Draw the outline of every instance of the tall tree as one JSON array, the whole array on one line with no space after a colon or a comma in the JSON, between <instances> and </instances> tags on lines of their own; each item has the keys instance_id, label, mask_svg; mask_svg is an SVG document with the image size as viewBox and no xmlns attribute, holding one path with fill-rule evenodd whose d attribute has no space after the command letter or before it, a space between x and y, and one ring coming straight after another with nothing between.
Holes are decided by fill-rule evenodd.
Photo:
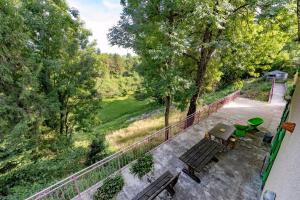
<instances>
[{"instance_id":1,"label":"tall tree","mask_svg":"<svg viewBox=\"0 0 300 200\"><path fill-rule=\"evenodd\" d=\"M0 49L0 70L1 74L0 79L0 113L1 117L0 124L0 136L4 137L15 134L20 138L21 133L24 132L31 131L33 136L37 133L34 127L38 126L41 122L39 118L43 108L40 105L43 96L35 93L38 89L37 73L38 69L34 64L32 67L32 61L28 55L32 54L26 47L29 36L26 30L24 19L15 5L18 5L18 1L0 1L0 15L1 19L0 28L0 40L1 44ZM30 127L26 126L30 123Z\"/></svg>"},{"instance_id":2,"label":"tall tree","mask_svg":"<svg viewBox=\"0 0 300 200\"><path fill-rule=\"evenodd\" d=\"M0 200L4 196L17 193L15 188L29 183L36 182L46 184L39 174L43 173L51 181L61 175L52 172L54 168L46 170L42 162L46 160L50 162L49 156L55 157L63 151L68 151L72 145L71 135L78 130L86 130L94 123L95 113L95 103L99 104L99 97L95 87L95 81L99 74L98 68L99 64L96 55L95 44L88 41L90 34L84 27L76 10L70 10L64 0L50 0L46 1L34 0L23 1L15 0L0 0L0 7L0 106L0 138L1 157L4 161L0 164L2 172L0 179ZM23 199L23 194L16 194L16 199Z\"/></svg>"},{"instance_id":3,"label":"tall tree","mask_svg":"<svg viewBox=\"0 0 300 200\"><path fill-rule=\"evenodd\" d=\"M172 1L168 0L160 1L143 1L136 0L132 1L122 1L123 9L122 15L118 25L113 27L110 32L109 37L111 44L131 48L140 56L141 62L139 69L144 78L144 84L149 95L163 100L165 104L165 126L169 126L169 118L170 108L175 95L180 90L184 90L185 82L182 78L180 68L176 67L176 57L174 45L175 29L180 17L176 11L180 8L180 1ZM168 136L168 132L166 132L166 139Z\"/></svg>"},{"instance_id":4,"label":"tall tree","mask_svg":"<svg viewBox=\"0 0 300 200\"><path fill-rule=\"evenodd\" d=\"M221 57L227 50L233 49L234 45L232 45L234 36L239 33L240 29L248 29L247 24L252 27L252 24L259 23L255 19L259 11L266 8L270 8L277 9L281 5L286 5L287 3L280 0L276 1L279 5L275 4L275 8L273 4L268 1L231 1L231 2L220 0L222 1L211 1L190 1L194 8L194 11L189 13L185 19L186 26L190 27L190 29L181 29L186 32L183 33L184 41L190 41L184 45L187 47L183 50L183 55L185 56L194 62L196 66L196 71L194 79L194 84L195 86L190 99L188 112L187 115L193 114L196 110L198 97L203 92L205 76L207 70L213 58ZM269 52L273 51L273 55L278 53L275 49L271 50L269 46ZM240 41L238 45L243 46L247 41ZM188 125L193 124L193 116L188 123ZM282 41L276 44L283 44L287 40L286 39ZM275 48L280 51L284 45L281 45L281 48ZM261 58L262 63L272 59L266 59L264 62ZM258 45L267 47L267 45L258 44ZM255 64L256 60L253 60L252 63ZM255 67L259 68L261 66L257 65ZM198 26L199 22L202 26ZM276 29L275 31L272 33L276 33ZM268 55L266 52L266 58Z\"/></svg>"},{"instance_id":5,"label":"tall tree","mask_svg":"<svg viewBox=\"0 0 300 200\"><path fill-rule=\"evenodd\" d=\"M201 3L197 2L196 1L194 6L196 7L195 11L191 15L192 19L188 26L192 27L191 30L188 34L191 39L191 43L184 53L184 54L195 62L197 67L195 79L194 80L195 88L193 92L189 103L189 107L187 115L193 114L196 110L197 104L197 100L203 88L204 78L208 67L212 57L215 52L219 49L223 48L226 44L226 39L224 36L227 30L230 26L234 24L235 20L239 18L239 13L247 7L250 3L242 1L230 3L226 1L205 1ZM194 118L192 117L188 123L190 126L193 122ZM203 26L197 26L196 19L198 24L199 22Z\"/></svg>"},{"instance_id":6,"label":"tall tree","mask_svg":"<svg viewBox=\"0 0 300 200\"><path fill-rule=\"evenodd\" d=\"M83 28L78 13L69 9L64 1L29 1L23 4L24 8L24 18L30 34L32 43L31 48L37 57L35 61L38 65L42 66L38 75L41 86L41 92L45 94L47 105L45 106L48 110L48 115L45 120L46 125L62 134L68 135L76 128L85 127L84 123L88 113L91 113L89 109L93 104L92 100L97 100L96 90L94 89L95 79L98 75L97 62L96 64L94 44L89 44L88 39L90 32Z\"/></svg>"},{"instance_id":7,"label":"tall tree","mask_svg":"<svg viewBox=\"0 0 300 200\"><path fill-rule=\"evenodd\" d=\"M95 57L95 52L94 44L88 42L89 32L83 27L77 12L70 10L64 0L54 1L32 1L1 1L1 38L1 50L0 54L1 62L1 86L0 90L1 98L1 115L5 119L1 124L1 129L6 136L13 135L27 138L36 137L33 141L41 143L40 138L41 134L53 134L57 136L68 136L76 129L88 127L88 122L93 113L93 103L99 100L95 87L95 78L99 74L97 61Z\"/></svg>"}]
</instances>

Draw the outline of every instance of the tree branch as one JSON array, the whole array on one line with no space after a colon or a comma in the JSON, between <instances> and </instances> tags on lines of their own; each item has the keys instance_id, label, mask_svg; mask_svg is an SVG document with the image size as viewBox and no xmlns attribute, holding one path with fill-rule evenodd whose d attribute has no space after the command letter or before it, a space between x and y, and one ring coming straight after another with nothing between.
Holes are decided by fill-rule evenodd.
<instances>
[{"instance_id":1,"label":"tree branch","mask_svg":"<svg viewBox=\"0 0 300 200\"><path fill-rule=\"evenodd\" d=\"M234 14L239 11L239 10L244 8L248 6L250 4L247 3L245 4L240 6L233 10L234 11L230 14Z\"/></svg>"},{"instance_id":2,"label":"tree branch","mask_svg":"<svg viewBox=\"0 0 300 200\"><path fill-rule=\"evenodd\" d=\"M195 61L198 62L198 59L194 56L190 54L186 53L183 53L184 56L185 54L185 56L190 58Z\"/></svg>"}]
</instances>

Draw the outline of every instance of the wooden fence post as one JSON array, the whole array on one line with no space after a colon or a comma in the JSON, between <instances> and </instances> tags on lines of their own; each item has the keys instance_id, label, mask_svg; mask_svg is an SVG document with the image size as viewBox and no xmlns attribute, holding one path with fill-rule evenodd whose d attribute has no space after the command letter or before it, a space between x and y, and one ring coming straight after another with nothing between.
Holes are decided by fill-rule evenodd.
<instances>
[{"instance_id":1,"label":"wooden fence post","mask_svg":"<svg viewBox=\"0 0 300 200\"><path fill-rule=\"evenodd\" d=\"M169 138L169 126L165 128L165 140L166 142Z\"/></svg>"}]
</instances>

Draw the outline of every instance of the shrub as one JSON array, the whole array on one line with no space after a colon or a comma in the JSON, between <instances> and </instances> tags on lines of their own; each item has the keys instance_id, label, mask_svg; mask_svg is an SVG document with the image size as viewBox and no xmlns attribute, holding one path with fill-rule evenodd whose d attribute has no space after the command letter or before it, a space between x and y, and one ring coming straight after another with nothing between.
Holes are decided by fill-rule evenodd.
<instances>
[{"instance_id":1,"label":"shrub","mask_svg":"<svg viewBox=\"0 0 300 200\"><path fill-rule=\"evenodd\" d=\"M236 80L233 84L233 86L235 90L239 90L243 88L244 84L244 82L243 81L239 79L240 80Z\"/></svg>"},{"instance_id":2,"label":"shrub","mask_svg":"<svg viewBox=\"0 0 300 200\"><path fill-rule=\"evenodd\" d=\"M106 149L105 138L103 137L98 138L100 139L94 140L93 140L90 146L90 149L87 155L86 161L86 165L90 165L94 163L99 160L103 159L107 154Z\"/></svg>"},{"instance_id":3,"label":"shrub","mask_svg":"<svg viewBox=\"0 0 300 200\"><path fill-rule=\"evenodd\" d=\"M134 94L134 98L137 100L142 101L148 98L149 97L146 93L146 91L142 88L138 88L136 92Z\"/></svg>"},{"instance_id":4,"label":"shrub","mask_svg":"<svg viewBox=\"0 0 300 200\"><path fill-rule=\"evenodd\" d=\"M124 180L122 176L120 175L119 175L112 178L109 178L104 181L103 185L99 188L98 189L94 195L93 199L96 200L107 200L111 199L115 197L117 193L119 193L122 189L124 185Z\"/></svg>"},{"instance_id":5,"label":"shrub","mask_svg":"<svg viewBox=\"0 0 300 200\"><path fill-rule=\"evenodd\" d=\"M138 158L136 162L131 166L130 170L133 174L138 176L140 178L149 172L150 172L153 167L153 158L151 154L148 154L143 157Z\"/></svg>"}]
</instances>

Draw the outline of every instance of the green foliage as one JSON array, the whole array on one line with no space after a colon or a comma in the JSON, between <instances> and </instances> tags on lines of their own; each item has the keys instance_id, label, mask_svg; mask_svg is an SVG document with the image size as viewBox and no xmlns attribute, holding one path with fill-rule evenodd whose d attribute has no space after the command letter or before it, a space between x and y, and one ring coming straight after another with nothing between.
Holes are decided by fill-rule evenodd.
<instances>
[{"instance_id":1,"label":"green foliage","mask_svg":"<svg viewBox=\"0 0 300 200\"><path fill-rule=\"evenodd\" d=\"M293 90L295 86L294 84L294 80L295 79L292 78L288 79L286 83L287 85L287 89L285 95L286 96L290 96L288 95L292 94L292 90Z\"/></svg>"},{"instance_id":2,"label":"green foliage","mask_svg":"<svg viewBox=\"0 0 300 200\"><path fill-rule=\"evenodd\" d=\"M260 77L263 72L271 70L280 69L284 71L291 71L290 67L292 63L293 57L289 43L292 36L295 32L294 22L295 18L290 4L286 2L286 4L280 7L280 10L275 10L271 11L273 16L270 18L263 15L259 16L252 14L246 16L248 17L237 19L238 26L235 27L236 34L232 35L231 34L227 35L230 46L226 47L224 52L222 52L221 61L223 76L220 85L223 85L232 83L237 79L243 79L251 77ZM271 9L273 8L266 5L264 9Z\"/></svg>"},{"instance_id":3,"label":"green foliage","mask_svg":"<svg viewBox=\"0 0 300 200\"><path fill-rule=\"evenodd\" d=\"M237 90L236 89L233 84L232 84L225 87L218 89L215 91L209 92L202 95L201 98L198 99L198 104L201 105L207 105L212 103L222 98L223 98L233 92Z\"/></svg>"},{"instance_id":4,"label":"green foliage","mask_svg":"<svg viewBox=\"0 0 300 200\"><path fill-rule=\"evenodd\" d=\"M133 163L130 169L131 173L138 176L140 178L142 177L153 169L153 164L154 166L153 160L153 156L150 154L146 154L145 156L138 158L136 162Z\"/></svg>"},{"instance_id":5,"label":"green foliage","mask_svg":"<svg viewBox=\"0 0 300 200\"><path fill-rule=\"evenodd\" d=\"M96 103L100 100L95 87L95 80L99 75L94 44L88 42L89 33L82 25L81 20L70 13L64 0L54 1L25 1L17 2L4 0L1 4L1 18L6 22L2 24L0 41L3 46L0 56L3 81L0 89L1 101L0 115L6 116L1 123L2 134L6 137L17 137L20 141L8 140L14 142L23 142L23 145L39 141L41 134L58 134L69 138L75 130L87 130L92 121ZM8 23L15 25L10 30ZM19 20L16 23L10 20Z\"/></svg>"},{"instance_id":6,"label":"green foliage","mask_svg":"<svg viewBox=\"0 0 300 200\"><path fill-rule=\"evenodd\" d=\"M181 1L163 1L165 2L154 1L144 2L136 0L133 1L123 1L123 11L122 16L117 26L114 26L109 33L109 37L111 44L127 47L132 47L139 56L141 62L138 66L137 70L143 78L142 86L144 87L139 92L140 97L147 96L152 97L160 104L166 103L166 110L169 110L172 101L175 106L177 103L182 104L182 99L185 95L185 91L190 87L190 83L184 76L190 76L182 65L180 60L175 59L179 53L177 47L176 48L178 41L176 35L177 33L175 27L181 19L176 17L174 13L185 7L182 7ZM168 112L166 112L166 123L168 123ZM131 23L129 23L127 19L131 19Z\"/></svg>"},{"instance_id":7,"label":"green foliage","mask_svg":"<svg viewBox=\"0 0 300 200\"><path fill-rule=\"evenodd\" d=\"M280 0L275 1L237 1L231 2L197 1L170 0L162 1L154 1L142 2L137 0L131 1L122 0L123 11L119 23L110 30L109 37L111 44L133 48L141 58L140 72L144 79L145 92L140 94L147 94L159 100L168 97L183 110L189 102L194 101L199 95L209 91L232 84L237 80L252 77L258 77L265 71L271 69L274 62L291 62L293 58L290 49L297 49L292 44L291 39L295 33L295 26L294 3ZM261 9L261 13L257 13L257 8Z\"/></svg>"},{"instance_id":8,"label":"green foliage","mask_svg":"<svg viewBox=\"0 0 300 200\"><path fill-rule=\"evenodd\" d=\"M112 44L116 44L132 48L139 56L108 54L101 53L95 49L95 44L89 42L90 32L84 28L78 10L69 9L65 0L36 1L0 0L0 113L1 117L0 124L0 199L22 199L69 174L83 168L87 156L89 165L106 155L103 138L98 142L94 141L89 152L87 148L93 138L105 135L111 131L128 126L136 116L159 107L146 98L151 97L161 104L166 103L166 97L170 97L172 104L184 110L197 89L202 95L199 101L207 104L243 86L241 80L250 77L259 77L265 70L278 69L293 73L295 64L299 58L299 44L294 41L296 30L295 2L286 1L223 1L179 0L148 1L132 0L122 0L123 10L120 23L112 29L109 35ZM259 80L245 81L243 92L246 97L262 100L266 100L272 83ZM120 100L114 97L131 95L138 89L136 97L143 101L137 101L131 97ZM110 96L116 99L109 100Z\"/></svg>"},{"instance_id":9,"label":"green foliage","mask_svg":"<svg viewBox=\"0 0 300 200\"><path fill-rule=\"evenodd\" d=\"M134 57L129 54L125 56L121 56L116 54L99 54L98 57L101 63L101 69L102 71L101 78L97 80L97 89L102 96L106 98L118 97L123 96L134 93L139 85L140 85L141 79L136 70L136 66L138 65L139 61L137 57Z\"/></svg>"},{"instance_id":10,"label":"green foliage","mask_svg":"<svg viewBox=\"0 0 300 200\"><path fill-rule=\"evenodd\" d=\"M94 195L93 199L96 200L110 200L114 198L117 194L117 193L121 191L124 185L124 181L122 176L121 175L117 175L117 176L110 178L106 179L103 184L96 192Z\"/></svg>"},{"instance_id":11,"label":"green foliage","mask_svg":"<svg viewBox=\"0 0 300 200\"><path fill-rule=\"evenodd\" d=\"M289 78L293 78L293 77L297 70L297 68L294 64L288 63L290 62L278 61L280 62L275 62L273 63L271 71L274 70L280 70L288 73L289 77Z\"/></svg>"},{"instance_id":12,"label":"green foliage","mask_svg":"<svg viewBox=\"0 0 300 200\"><path fill-rule=\"evenodd\" d=\"M233 86L235 90L239 90L243 88L244 84L245 83L241 80L236 80L233 84Z\"/></svg>"},{"instance_id":13,"label":"green foliage","mask_svg":"<svg viewBox=\"0 0 300 200\"><path fill-rule=\"evenodd\" d=\"M23 154L17 158L13 157L15 161L18 165L11 170L0 176L0 197L9 199L24 199L35 192L42 189L46 187L65 176L75 172L83 168L84 164L81 160L86 156L86 152L81 148L65 148L63 153L53 157L53 153L48 151L49 156L45 159L39 159L35 162L30 162L29 158L31 152L23 152Z\"/></svg>"},{"instance_id":14,"label":"green foliage","mask_svg":"<svg viewBox=\"0 0 300 200\"><path fill-rule=\"evenodd\" d=\"M96 89L96 80L100 75L100 65L98 61L94 43L90 43L88 39L91 34L83 27L82 22L76 12L71 12L64 0L32 1L2 0L0 4L0 46L0 113L1 117L0 124L1 149L5 150L0 167L3 172L0 177L0 198L12 198L16 196L20 199L27 197L34 189L38 189L83 167L83 163L78 159L85 156L81 149L72 148L72 135L77 131L87 131L97 123L96 114L101 99ZM34 181L38 187L30 186ZM77 165L71 164L70 160L74 161Z\"/></svg>"},{"instance_id":15,"label":"green foliage","mask_svg":"<svg viewBox=\"0 0 300 200\"><path fill-rule=\"evenodd\" d=\"M89 151L87 155L86 161L86 165L88 166L94 163L99 160L103 159L107 154L107 148L105 142L105 138L102 136L99 137L99 138L92 140L92 143L90 144Z\"/></svg>"}]
</instances>

